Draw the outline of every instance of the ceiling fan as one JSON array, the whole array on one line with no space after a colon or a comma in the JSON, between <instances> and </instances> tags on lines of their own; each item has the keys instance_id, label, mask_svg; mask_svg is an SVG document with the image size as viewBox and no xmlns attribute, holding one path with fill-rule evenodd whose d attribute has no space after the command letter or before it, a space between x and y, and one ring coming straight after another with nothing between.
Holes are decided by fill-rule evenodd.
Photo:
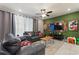
<instances>
[{"instance_id":1,"label":"ceiling fan","mask_svg":"<svg viewBox=\"0 0 79 59\"><path fill-rule=\"evenodd\" d=\"M43 17L50 16L50 14L54 11L46 11L46 9L41 9L40 11L42 12L37 14Z\"/></svg>"}]
</instances>

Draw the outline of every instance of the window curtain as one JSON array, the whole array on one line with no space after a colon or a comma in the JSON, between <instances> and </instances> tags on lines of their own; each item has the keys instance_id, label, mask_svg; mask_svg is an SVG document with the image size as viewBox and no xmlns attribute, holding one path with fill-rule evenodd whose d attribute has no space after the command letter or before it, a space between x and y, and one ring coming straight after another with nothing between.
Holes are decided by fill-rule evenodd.
<instances>
[{"instance_id":1,"label":"window curtain","mask_svg":"<svg viewBox=\"0 0 79 59\"><path fill-rule=\"evenodd\" d=\"M22 16L16 15L15 16L15 31L16 35L23 35L24 29L24 20Z\"/></svg>"},{"instance_id":2,"label":"window curtain","mask_svg":"<svg viewBox=\"0 0 79 59\"><path fill-rule=\"evenodd\" d=\"M25 27L24 25L25 29L24 31L28 32L32 32L33 30L33 20L34 19L30 18L27 17L24 21L25 23Z\"/></svg>"},{"instance_id":3,"label":"window curtain","mask_svg":"<svg viewBox=\"0 0 79 59\"><path fill-rule=\"evenodd\" d=\"M38 31L38 20L36 19L34 19L33 24L33 31L36 32Z\"/></svg>"},{"instance_id":4,"label":"window curtain","mask_svg":"<svg viewBox=\"0 0 79 59\"><path fill-rule=\"evenodd\" d=\"M13 14L9 12L1 11L0 12L0 41L4 39L5 39L5 35L9 33L13 33L13 29L12 31L13 27L12 29L13 21L12 23L13 18Z\"/></svg>"},{"instance_id":5,"label":"window curtain","mask_svg":"<svg viewBox=\"0 0 79 59\"><path fill-rule=\"evenodd\" d=\"M33 19L31 18L19 15L15 15L15 26L16 30L15 28L16 33L15 31L17 37L17 35L18 35L22 36L25 31L27 32L32 31L33 31Z\"/></svg>"},{"instance_id":6,"label":"window curtain","mask_svg":"<svg viewBox=\"0 0 79 59\"><path fill-rule=\"evenodd\" d=\"M4 33L4 30L3 27L4 29L3 25L4 27L3 20L4 16L3 18L3 13L4 12L0 11L0 41L3 40L4 35L3 37Z\"/></svg>"}]
</instances>

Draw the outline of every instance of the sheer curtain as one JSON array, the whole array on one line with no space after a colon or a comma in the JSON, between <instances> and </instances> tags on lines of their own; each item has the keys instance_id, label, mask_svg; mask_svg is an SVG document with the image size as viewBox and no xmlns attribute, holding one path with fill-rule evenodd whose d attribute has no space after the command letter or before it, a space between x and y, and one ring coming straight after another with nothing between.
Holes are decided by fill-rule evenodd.
<instances>
[{"instance_id":1,"label":"sheer curtain","mask_svg":"<svg viewBox=\"0 0 79 59\"><path fill-rule=\"evenodd\" d=\"M25 31L30 32L28 31L33 31L33 19L31 18L27 18L23 21L25 22L25 26L23 27L25 27Z\"/></svg>"},{"instance_id":2,"label":"sheer curtain","mask_svg":"<svg viewBox=\"0 0 79 59\"><path fill-rule=\"evenodd\" d=\"M30 32L28 31L33 31L33 19L31 18L18 15L15 15L15 28L16 26L15 31L17 36L18 35L22 36L24 32L25 31Z\"/></svg>"}]
</instances>

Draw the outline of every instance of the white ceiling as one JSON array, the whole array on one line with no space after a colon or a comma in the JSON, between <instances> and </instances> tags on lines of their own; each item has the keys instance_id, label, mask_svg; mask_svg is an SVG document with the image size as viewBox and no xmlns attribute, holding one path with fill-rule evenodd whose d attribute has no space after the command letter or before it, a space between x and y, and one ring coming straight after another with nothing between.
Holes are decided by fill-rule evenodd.
<instances>
[{"instance_id":1,"label":"white ceiling","mask_svg":"<svg viewBox=\"0 0 79 59\"><path fill-rule=\"evenodd\" d=\"M27 16L35 17L39 17L40 16L36 14L38 13L42 13L40 11L40 9L46 9L47 11L52 10L53 12L50 17L50 18L53 17L59 16L62 15L73 12L78 11L79 11L79 3L0 3L0 9L3 10L16 13L21 13ZM20 9L23 11L21 12L17 11ZM72 9L69 11L67 11L68 8Z\"/></svg>"}]
</instances>

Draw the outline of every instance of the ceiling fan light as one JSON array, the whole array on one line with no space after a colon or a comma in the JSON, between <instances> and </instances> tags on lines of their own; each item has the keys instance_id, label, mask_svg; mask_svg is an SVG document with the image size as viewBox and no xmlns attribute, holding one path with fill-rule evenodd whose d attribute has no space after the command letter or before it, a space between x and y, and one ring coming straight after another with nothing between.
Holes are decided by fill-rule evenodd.
<instances>
[{"instance_id":1,"label":"ceiling fan light","mask_svg":"<svg viewBox=\"0 0 79 59\"><path fill-rule=\"evenodd\" d=\"M44 12L46 11L42 11L42 14L46 13Z\"/></svg>"},{"instance_id":2,"label":"ceiling fan light","mask_svg":"<svg viewBox=\"0 0 79 59\"><path fill-rule=\"evenodd\" d=\"M42 14L42 17L46 17L46 15L44 14Z\"/></svg>"}]
</instances>

